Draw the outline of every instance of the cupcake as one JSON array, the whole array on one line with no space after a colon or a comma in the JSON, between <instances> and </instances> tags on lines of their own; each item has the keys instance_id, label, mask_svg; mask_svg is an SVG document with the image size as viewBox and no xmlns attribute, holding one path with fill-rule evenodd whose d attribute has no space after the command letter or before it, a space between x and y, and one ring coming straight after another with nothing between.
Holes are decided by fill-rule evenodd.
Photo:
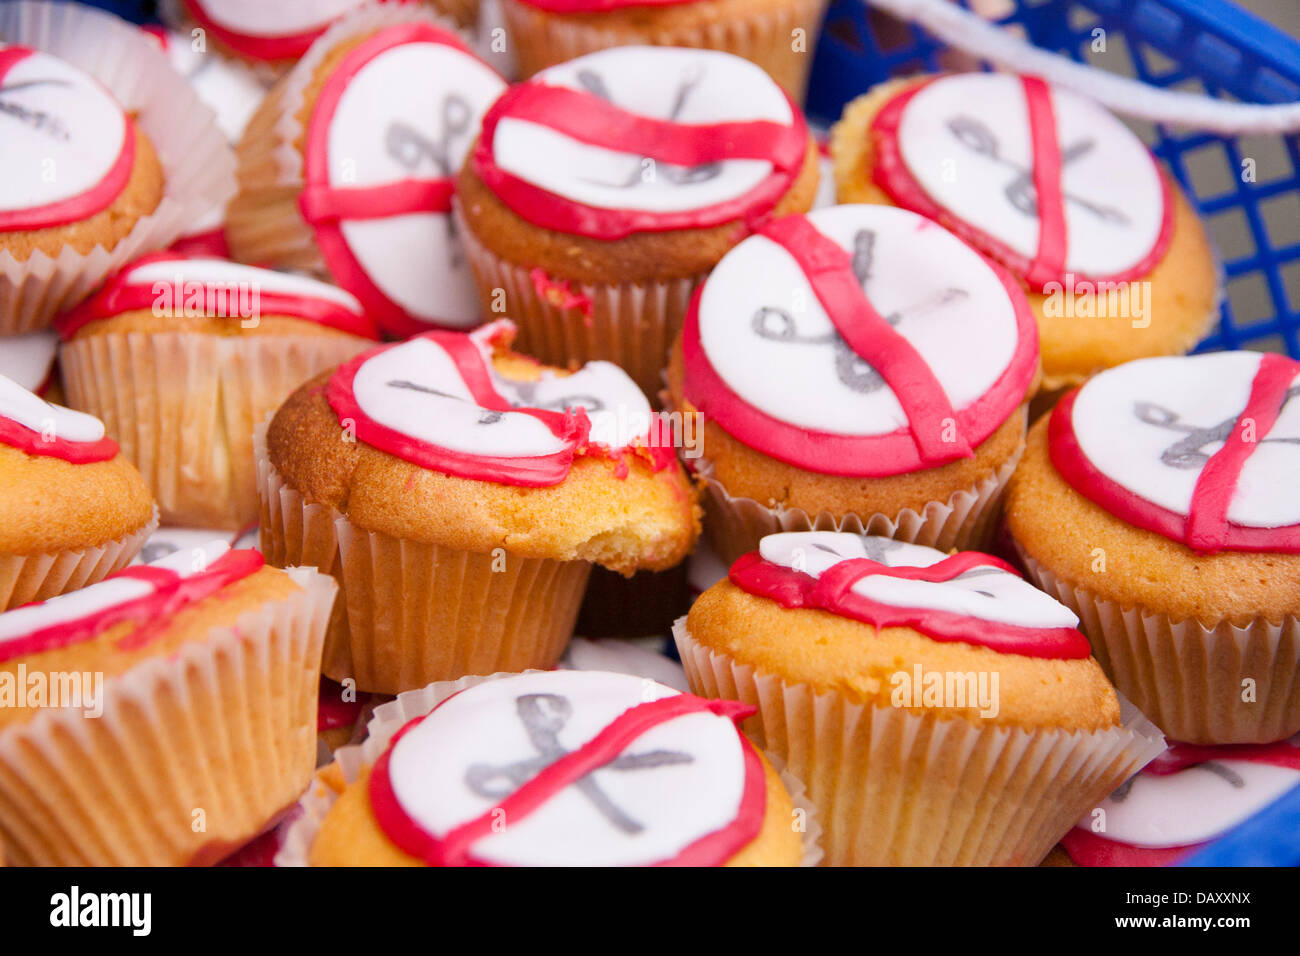
<instances>
[{"instance_id":1,"label":"cupcake","mask_svg":"<svg viewBox=\"0 0 1300 956\"><path fill-rule=\"evenodd\" d=\"M1049 419L1038 421L1006 498L1007 527L1033 579L1079 613L1098 659L1118 688L1172 738L1194 744L1268 743L1300 732L1300 485L1300 363L1276 354L1223 352L1195 356L1143 359L1103 372L1061 400Z\"/></svg>"},{"instance_id":2,"label":"cupcake","mask_svg":"<svg viewBox=\"0 0 1300 956\"><path fill-rule=\"evenodd\" d=\"M215 49L228 56L236 57L261 68L265 76L287 68L306 53L314 41L326 31L333 22L365 4L369 0L313 0L309 2L284 2L268 3L255 0L163 0L170 20L186 31L197 25L211 40Z\"/></svg>"},{"instance_id":3,"label":"cupcake","mask_svg":"<svg viewBox=\"0 0 1300 956\"><path fill-rule=\"evenodd\" d=\"M1082 814L1165 747L1150 724L1125 724L1115 692L1094 660L1073 614L993 557L968 551L949 554L891 539L832 532L772 534L730 568L729 578L706 591L675 630L678 647L693 693L751 703L758 711L744 726L757 745L785 760L791 772L806 783L824 828L823 845L831 865L1037 865Z\"/></svg>"},{"instance_id":4,"label":"cupcake","mask_svg":"<svg viewBox=\"0 0 1300 956\"><path fill-rule=\"evenodd\" d=\"M695 297L668 372L671 403L685 419L704 420L696 458L689 461L704 488L708 542L728 565L770 532L814 530L864 531L945 549L986 546L1003 488L1023 449L1028 399L1038 378L1037 332L1022 293L1006 273L934 223L904 210L860 205L835 207L771 221L725 256Z\"/></svg>"},{"instance_id":5,"label":"cupcake","mask_svg":"<svg viewBox=\"0 0 1300 956\"><path fill-rule=\"evenodd\" d=\"M1094 102L1034 77L1000 73L962 73L889 82L850 103L833 131L832 150L840 202L892 203L936 220L1009 269L1024 286L1039 325L1045 390L1054 391L1080 382L1097 371L1135 358L1186 352L1207 333L1216 316L1218 270L1204 230L1193 208L1148 150L1125 125Z\"/></svg>"},{"instance_id":6,"label":"cupcake","mask_svg":"<svg viewBox=\"0 0 1300 956\"><path fill-rule=\"evenodd\" d=\"M224 203L232 191L233 157L208 111L137 28L105 13L75 4L20 1L0 5L0 88L3 149L0 153L0 337L47 328L56 314L82 300L113 271L142 254L167 246L202 216Z\"/></svg>"},{"instance_id":7,"label":"cupcake","mask_svg":"<svg viewBox=\"0 0 1300 956\"><path fill-rule=\"evenodd\" d=\"M347 292L308 277L240 265L216 258L158 254L137 261L111 279L98 293L56 321L62 339L61 358L70 405L101 417L153 489L165 523L238 530L256 519L259 509L252 446L253 429L307 378L360 352L378 338L378 331L357 301Z\"/></svg>"},{"instance_id":8,"label":"cupcake","mask_svg":"<svg viewBox=\"0 0 1300 956\"><path fill-rule=\"evenodd\" d=\"M561 671L504 676L475 684L444 698L426 712L385 729L377 713L368 742L350 759L327 768L315 793L310 794L277 862L330 866L797 866L804 854L795 803L780 776L736 726L751 708L725 701L707 701L634 676L596 672Z\"/></svg>"},{"instance_id":9,"label":"cupcake","mask_svg":"<svg viewBox=\"0 0 1300 956\"><path fill-rule=\"evenodd\" d=\"M314 766L316 689L322 638L335 590L332 580L310 568L281 571L265 567L256 551L231 551L218 542L203 550L179 552L153 565L127 569L89 588L0 615L0 685L15 689L14 706L0 707L0 836L15 861L24 865L178 865L214 863L259 833L295 801L309 781Z\"/></svg>"},{"instance_id":10,"label":"cupcake","mask_svg":"<svg viewBox=\"0 0 1300 956\"><path fill-rule=\"evenodd\" d=\"M1176 864L1265 808L1300 784L1300 738L1270 744L1206 747L1176 743L1083 817L1062 840L1058 851L1064 855L1063 863L1084 866L1164 866Z\"/></svg>"},{"instance_id":11,"label":"cupcake","mask_svg":"<svg viewBox=\"0 0 1300 956\"><path fill-rule=\"evenodd\" d=\"M645 398L621 369L596 361L573 373L545 367L509 349L514 327L502 320L468 334L438 330L368 352L302 386L276 413L259 448L262 550L273 564L331 568L343 592L325 651L324 674L337 682L351 677L359 690L393 694L437 680L555 665L569 638L592 564L626 574L675 566L689 553L699 526L694 496L671 447L661 444Z\"/></svg>"},{"instance_id":12,"label":"cupcake","mask_svg":"<svg viewBox=\"0 0 1300 956\"><path fill-rule=\"evenodd\" d=\"M503 10L522 75L529 76L547 67L595 51L627 45L648 45L712 49L740 56L760 66L798 102L802 101L827 0L503 0Z\"/></svg>"},{"instance_id":13,"label":"cupcake","mask_svg":"<svg viewBox=\"0 0 1300 956\"><path fill-rule=\"evenodd\" d=\"M505 90L505 81L455 35L417 7L392 4L360 11L332 28L271 92L251 121L238 147L240 191L227 209L226 237L235 259L309 270L351 292L386 331L404 337L434 326L464 328L480 323L479 302L451 212L453 179L489 105Z\"/></svg>"},{"instance_id":14,"label":"cupcake","mask_svg":"<svg viewBox=\"0 0 1300 956\"><path fill-rule=\"evenodd\" d=\"M116 443L105 435L104 423L91 416L48 403L0 374L0 611L84 587L127 565L157 525L157 515L150 492L137 470L120 454Z\"/></svg>"},{"instance_id":15,"label":"cupcake","mask_svg":"<svg viewBox=\"0 0 1300 956\"><path fill-rule=\"evenodd\" d=\"M484 118L482 132L457 182L457 211L484 308L509 313L520 324L521 348L560 367L597 358L617 362L651 396L657 395L669 345L679 329L694 289L725 253L767 216L809 210L818 181L817 149L799 109L757 66L716 51L628 46L591 54L549 69L501 97Z\"/></svg>"}]
</instances>

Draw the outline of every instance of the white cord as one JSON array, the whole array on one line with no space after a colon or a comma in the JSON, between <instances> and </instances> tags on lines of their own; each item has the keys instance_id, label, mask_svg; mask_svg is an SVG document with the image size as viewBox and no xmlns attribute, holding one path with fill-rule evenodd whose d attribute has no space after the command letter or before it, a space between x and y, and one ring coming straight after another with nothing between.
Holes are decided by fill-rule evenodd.
<instances>
[{"instance_id":1,"label":"white cord","mask_svg":"<svg viewBox=\"0 0 1300 956\"><path fill-rule=\"evenodd\" d=\"M1160 123L1207 130L1228 135L1251 133L1281 134L1300 131L1300 103L1269 105L1230 102L1197 94L1159 89L1131 78L1119 76L1036 47L947 0L865 0L869 4L897 17L917 24L950 46L1016 72L1034 74L1094 99L1114 112Z\"/></svg>"}]
</instances>

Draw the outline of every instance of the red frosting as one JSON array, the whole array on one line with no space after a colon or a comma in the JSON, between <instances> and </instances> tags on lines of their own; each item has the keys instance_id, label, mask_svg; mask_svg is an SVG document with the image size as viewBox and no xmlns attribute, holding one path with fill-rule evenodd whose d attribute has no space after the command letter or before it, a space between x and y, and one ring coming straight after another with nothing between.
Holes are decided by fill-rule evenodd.
<instances>
[{"instance_id":1,"label":"red frosting","mask_svg":"<svg viewBox=\"0 0 1300 956\"><path fill-rule=\"evenodd\" d=\"M200 25L227 46L242 55L251 59L271 61L275 60L296 59L304 54L315 39L326 31L328 24L297 34L274 36L262 36L242 33L219 25L210 17L204 7L203 0L183 0L188 13ZM407 2L407 0L380 0L380 2Z\"/></svg>"},{"instance_id":2,"label":"red frosting","mask_svg":"<svg viewBox=\"0 0 1300 956\"><path fill-rule=\"evenodd\" d=\"M1172 774L1212 760L1229 760L1253 762L1300 770L1300 749L1286 741L1259 745L1203 746L1170 741L1168 749L1144 767L1140 773L1160 776ZM1060 842L1073 862L1081 866L1169 866L1206 843L1160 848L1146 848L1108 839L1086 828L1075 826Z\"/></svg>"},{"instance_id":3,"label":"red frosting","mask_svg":"<svg viewBox=\"0 0 1300 956\"><path fill-rule=\"evenodd\" d=\"M992 567L1020 576L1011 566L994 557L976 552L959 552L929 567L892 567L863 557L839 562L817 577L764 560L758 552L751 552L738 559L728 572L731 582L747 592L774 601L789 609L807 608L824 610L865 623L877 629L906 626L940 642L960 642L986 647L999 653L1054 659L1087 659L1091 648L1086 638L1075 628L1035 628L1003 623L936 609L906 607L877 602L853 591L853 585L867 576L880 575L899 579L938 582L949 581L973 568Z\"/></svg>"},{"instance_id":4,"label":"red frosting","mask_svg":"<svg viewBox=\"0 0 1300 956\"><path fill-rule=\"evenodd\" d=\"M582 13L605 12L627 8L672 6L697 1L695 0L519 0L525 5L551 13Z\"/></svg>"},{"instance_id":5,"label":"red frosting","mask_svg":"<svg viewBox=\"0 0 1300 956\"><path fill-rule=\"evenodd\" d=\"M117 456L120 448L113 439L106 437L94 442L76 442L56 437L46 438L39 432L7 417L0 416L0 443L32 455L58 458L73 464L84 464L111 460Z\"/></svg>"},{"instance_id":6,"label":"red frosting","mask_svg":"<svg viewBox=\"0 0 1300 956\"><path fill-rule=\"evenodd\" d=\"M37 207L12 210L0 210L0 231L27 231L59 226L87 219L105 209L122 193L130 179L134 167L135 151L135 129L130 117L123 113L125 127L121 151L114 163L100 181L88 190L75 196ZM0 49L0 88L11 68L38 51L23 46L10 46Z\"/></svg>"},{"instance_id":7,"label":"red frosting","mask_svg":"<svg viewBox=\"0 0 1300 956\"><path fill-rule=\"evenodd\" d=\"M1240 413L1231 435L1204 467L1196 483L1189 513L1186 517L1140 497L1097 469L1080 448L1073 426L1073 413L1079 390L1067 394L1054 409L1049 425L1049 454L1054 467L1075 490L1125 522L1179 542L1200 553L1215 553L1224 550L1300 553L1300 525L1266 528L1248 527L1229 522L1226 515L1246 461L1258 448L1261 442L1245 440L1250 433L1263 439L1278 419L1287 390L1300 371L1300 364L1280 354L1264 353L1246 406Z\"/></svg>"},{"instance_id":8,"label":"red frosting","mask_svg":"<svg viewBox=\"0 0 1300 956\"><path fill-rule=\"evenodd\" d=\"M751 225L766 217L791 186L803 164L808 135L800 110L791 102L792 123L788 125L767 121L748 121L707 124L686 124L644 116L617 106L589 92L548 85L539 77L510 88L484 116L482 133L471 157L472 168L488 187L517 214L537 226L561 232L614 241L635 233L707 228L739 220ZM517 118L544 125L580 142L676 165L694 166L734 159L764 160L773 164L772 173L744 196L714 205L673 212L656 212L587 206L534 185L498 167L494 155L494 136L502 118Z\"/></svg>"},{"instance_id":9,"label":"red frosting","mask_svg":"<svg viewBox=\"0 0 1300 956\"><path fill-rule=\"evenodd\" d=\"M833 324L851 348L882 375L909 417L909 426L886 434L860 437L814 431L785 422L747 403L728 386L711 364L701 344L699 306L707 281L697 290L688 310L683 331L684 395L699 410L745 444L779 460L820 473L864 477L885 477L932 467L973 454L973 448L994 432L1023 400L1037 370L1037 326L1022 291L1006 272L989 262L1009 296L1018 326L1017 348L1006 370L982 397L961 411L954 411L941 385L916 349L878 314L855 276L848 252L818 231L805 216L790 216L765 224L758 232L781 245L797 262ZM943 441L945 418L955 423L954 441Z\"/></svg>"},{"instance_id":10,"label":"red frosting","mask_svg":"<svg viewBox=\"0 0 1300 956\"><path fill-rule=\"evenodd\" d=\"M13 659L60 649L89 641L118 624L130 622L138 626L118 642L119 650L130 651L145 646L162 633L173 616L189 605L202 600L257 571L264 563L261 553L251 550L227 551L202 572L186 576L162 567L146 565L128 567L104 579L130 578L144 581L153 588L149 593L83 617L57 623L20 637L0 642L0 664Z\"/></svg>"},{"instance_id":11,"label":"red frosting","mask_svg":"<svg viewBox=\"0 0 1300 956\"><path fill-rule=\"evenodd\" d=\"M206 231L183 236L175 241L169 249L181 255L212 258L230 258L230 252L223 226Z\"/></svg>"},{"instance_id":12,"label":"red frosting","mask_svg":"<svg viewBox=\"0 0 1300 956\"><path fill-rule=\"evenodd\" d=\"M305 221L311 225L324 260L338 283L358 298L384 330L407 337L429 328L429 323L409 315L404 308L388 297L371 279L344 238L340 224L346 220L368 220L415 213L450 213L454 186L452 178L404 179L379 185L350 187L331 185L329 171L329 133L338 105L353 78L371 61L391 48L412 43L434 43L451 47L483 63L454 33L420 21L383 28L352 49L331 73L317 97L307 129L304 150L304 187L299 197L299 209Z\"/></svg>"},{"instance_id":13,"label":"red frosting","mask_svg":"<svg viewBox=\"0 0 1300 956\"><path fill-rule=\"evenodd\" d=\"M328 678L322 677L319 684L317 732L355 725L363 708L370 698L370 694L363 692L354 692L356 699L350 702L343 699L343 687Z\"/></svg>"},{"instance_id":14,"label":"red frosting","mask_svg":"<svg viewBox=\"0 0 1300 956\"><path fill-rule=\"evenodd\" d=\"M404 811L392 788L388 767L393 749L402 737L425 718L415 718L398 733L376 763L369 782L370 804L383 831L399 848L433 866L483 866L494 865L474 856L474 844L494 832L498 811L514 822L525 818L575 782L615 760L640 736L660 725L684 715L708 712L739 722L757 712L753 706L730 700L708 700L682 693L629 708L584 745L546 766L495 808L439 837L424 829ZM766 787L764 771L754 748L736 728L744 755L745 782L738 815L729 825L697 840L671 859L656 865L683 866L718 866L757 837L766 811Z\"/></svg>"},{"instance_id":15,"label":"red frosting","mask_svg":"<svg viewBox=\"0 0 1300 956\"><path fill-rule=\"evenodd\" d=\"M1021 76L1030 123L1029 131L1034 157L1033 180L1038 201L1039 244L1034 258L1026 257L975 224L959 218L937 202L914 177L902 157L898 134L908 102L939 76L905 90L891 98L873 119L870 131L876 158L872 177L897 205L935 220L1011 269L1039 292L1050 282L1064 282L1067 235L1061 183L1062 157L1056 135L1056 121L1050 86L1037 77ZM1161 174L1164 214L1157 240L1150 252L1132 268L1116 274L1100 276L1075 275L1076 281L1121 282L1137 280L1148 274L1164 256L1173 234L1172 199L1167 179Z\"/></svg>"},{"instance_id":16,"label":"red frosting","mask_svg":"<svg viewBox=\"0 0 1300 956\"><path fill-rule=\"evenodd\" d=\"M173 310L179 298L182 305L197 281L185 277L184 263L204 256L183 254L173 251L146 255L111 277L95 295L55 320L55 327L64 340L72 339L87 323L111 318L126 311L156 308L160 296L156 286L161 282L174 287L176 280L180 282L179 288L173 288ZM379 329L364 312L352 310L332 299L312 297L258 288L257 293L260 314L285 316L312 322L364 338L379 339ZM175 273L164 280L133 282L133 273L138 267L159 262L177 262ZM201 284L207 301L209 291L225 301L238 293L237 284L210 282Z\"/></svg>"}]
</instances>

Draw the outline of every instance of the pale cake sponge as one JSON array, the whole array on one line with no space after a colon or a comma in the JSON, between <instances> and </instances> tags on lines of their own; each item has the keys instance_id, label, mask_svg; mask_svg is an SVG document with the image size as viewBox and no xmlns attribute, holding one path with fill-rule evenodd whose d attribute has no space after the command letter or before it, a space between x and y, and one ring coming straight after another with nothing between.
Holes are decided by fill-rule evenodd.
<instances>
[{"instance_id":1,"label":"pale cake sponge","mask_svg":"<svg viewBox=\"0 0 1300 956\"><path fill-rule=\"evenodd\" d=\"M1045 315L1046 295L1026 288L1026 295L1039 326L1044 390L1052 391L1079 383L1096 372L1141 357L1186 353L1206 334L1217 317L1218 272L1205 230L1176 182L1168 180L1173 203L1173 235L1163 259L1141 280L1149 284L1148 327L1134 327L1134 319L1126 315L1084 317L1088 296L1078 293L1075 314ZM849 103L832 131L830 143L838 202L845 203L895 204L874 179L875 149L870 128L877 113L896 95L929 79L924 76L883 83Z\"/></svg>"}]
</instances>

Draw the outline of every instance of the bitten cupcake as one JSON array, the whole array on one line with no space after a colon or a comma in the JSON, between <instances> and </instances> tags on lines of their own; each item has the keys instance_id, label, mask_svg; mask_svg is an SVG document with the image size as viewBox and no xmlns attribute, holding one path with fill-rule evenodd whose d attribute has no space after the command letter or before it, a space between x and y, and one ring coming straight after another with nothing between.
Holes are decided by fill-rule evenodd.
<instances>
[{"instance_id":1,"label":"bitten cupcake","mask_svg":"<svg viewBox=\"0 0 1300 956\"><path fill-rule=\"evenodd\" d=\"M479 302L451 212L454 176L478 130L483 113L505 88L505 81L450 31L418 8L398 3L364 9L331 29L268 96L248 126L238 148L240 189L227 210L226 236L233 255L243 261L305 269L333 281L356 296L385 331L405 337L433 326L467 328L480 323Z\"/></svg>"},{"instance_id":2,"label":"bitten cupcake","mask_svg":"<svg viewBox=\"0 0 1300 956\"><path fill-rule=\"evenodd\" d=\"M740 56L760 66L798 102L802 102L827 0L503 0L503 9L522 75L529 76L544 68L593 51L634 44L712 49Z\"/></svg>"},{"instance_id":3,"label":"bitten cupcake","mask_svg":"<svg viewBox=\"0 0 1300 956\"><path fill-rule=\"evenodd\" d=\"M117 444L105 435L104 424L94 417L47 403L7 378L0 376L0 610L44 599L94 583L127 564L157 525L157 514L150 492L136 469L119 452Z\"/></svg>"},{"instance_id":4,"label":"bitten cupcake","mask_svg":"<svg viewBox=\"0 0 1300 956\"><path fill-rule=\"evenodd\" d=\"M936 220L1012 271L1025 288L1039 325L1046 391L1077 384L1096 371L1139 357L1186 352L1207 333L1216 316L1218 271L1204 230L1193 208L1148 150L1126 126L1096 103L1034 77L1000 73L964 73L887 82L851 103L832 133L832 149L840 201L894 204Z\"/></svg>"},{"instance_id":5,"label":"bitten cupcake","mask_svg":"<svg viewBox=\"0 0 1300 956\"><path fill-rule=\"evenodd\" d=\"M504 311L520 323L521 347L554 366L603 359L618 363L652 398L660 391L667 350L680 327L694 289L725 253L766 217L810 209L818 182L817 150L798 107L753 63L716 51L645 47L627 47L591 54L545 71L502 96L484 117L483 130L458 180L457 213L464 223L466 245L485 311Z\"/></svg>"},{"instance_id":6,"label":"bitten cupcake","mask_svg":"<svg viewBox=\"0 0 1300 956\"><path fill-rule=\"evenodd\" d=\"M785 760L818 809L827 861L833 865L1035 865L1085 812L1164 748L1163 738L1148 723L1124 724L1116 694L1090 653L1073 614L994 557L972 552L948 554L891 539L830 532L775 534L730 567L729 578L706 591L676 628L677 647L694 693L738 700L758 708L745 727L759 746Z\"/></svg>"},{"instance_id":7,"label":"bitten cupcake","mask_svg":"<svg viewBox=\"0 0 1300 956\"><path fill-rule=\"evenodd\" d=\"M690 461L705 490L706 534L717 555L728 563L756 547L761 536L781 531L826 530L867 531L944 549L986 546L1003 489L1023 449L1028 401L1038 378L1037 334L1023 294L1009 276L950 233L911 212L880 206L839 206L771 221L725 256L694 299L668 372L672 405L685 416L703 416L700 458Z\"/></svg>"},{"instance_id":8,"label":"bitten cupcake","mask_svg":"<svg viewBox=\"0 0 1300 956\"><path fill-rule=\"evenodd\" d=\"M698 530L697 506L672 448L661 443L645 398L625 374L610 363L594 362L570 375L509 350L514 327L502 320L470 333L432 332L366 353L297 390L271 420L260 455L262 549L272 563L330 568L344 591L325 652L324 674L337 681L351 676L360 690L394 694L438 679L554 666L569 639L592 563L626 574L675 566L688 554Z\"/></svg>"},{"instance_id":9,"label":"bitten cupcake","mask_svg":"<svg viewBox=\"0 0 1300 956\"><path fill-rule=\"evenodd\" d=\"M125 569L92 587L0 615L0 688L14 688L14 706L0 707L0 835L13 859L25 865L175 865L214 863L259 833L295 801L312 775L316 751L315 718L321 644L335 590L334 581L310 568L281 571L265 567L256 551L232 551L217 542L205 550L180 552L155 564Z\"/></svg>"},{"instance_id":10,"label":"bitten cupcake","mask_svg":"<svg viewBox=\"0 0 1300 956\"><path fill-rule=\"evenodd\" d=\"M0 4L0 135L5 147L0 152L0 336L48 328L55 315L82 300L109 274L131 259L168 245L202 216L227 201L232 190L233 157L210 113L138 29L108 14L78 4L18 1Z\"/></svg>"},{"instance_id":11,"label":"bitten cupcake","mask_svg":"<svg viewBox=\"0 0 1300 956\"><path fill-rule=\"evenodd\" d=\"M1055 862L1083 866L1171 866L1236 827L1300 784L1300 738L1271 744L1207 747L1175 743L1081 819L1062 839Z\"/></svg>"},{"instance_id":12,"label":"bitten cupcake","mask_svg":"<svg viewBox=\"0 0 1300 956\"><path fill-rule=\"evenodd\" d=\"M633 675L562 671L505 676L478 683L445 697L424 714L385 728L377 712L369 739L356 753L342 754L304 801L304 813L286 836L278 862L330 866L650 866L798 866L804 854L795 805L780 776L736 726L753 709L728 701L707 701Z\"/></svg>"},{"instance_id":13,"label":"bitten cupcake","mask_svg":"<svg viewBox=\"0 0 1300 956\"><path fill-rule=\"evenodd\" d=\"M101 417L155 494L165 523L238 530L256 520L259 508L252 445L253 429L303 381L361 351L378 338L378 330L351 294L308 277L239 265L222 259L158 254L139 260L114 277L91 298L56 321L63 342L61 358L70 405Z\"/></svg>"},{"instance_id":14,"label":"bitten cupcake","mask_svg":"<svg viewBox=\"0 0 1300 956\"><path fill-rule=\"evenodd\" d=\"M1063 398L1050 417L1037 423L1007 496L1007 526L1032 577L1079 614L1099 660L1118 688L1172 738L1195 744L1266 743L1300 732L1300 494L1300 363L1279 355L1253 352L1222 353L1138 360L1103 372Z\"/></svg>"}]
</instances>

